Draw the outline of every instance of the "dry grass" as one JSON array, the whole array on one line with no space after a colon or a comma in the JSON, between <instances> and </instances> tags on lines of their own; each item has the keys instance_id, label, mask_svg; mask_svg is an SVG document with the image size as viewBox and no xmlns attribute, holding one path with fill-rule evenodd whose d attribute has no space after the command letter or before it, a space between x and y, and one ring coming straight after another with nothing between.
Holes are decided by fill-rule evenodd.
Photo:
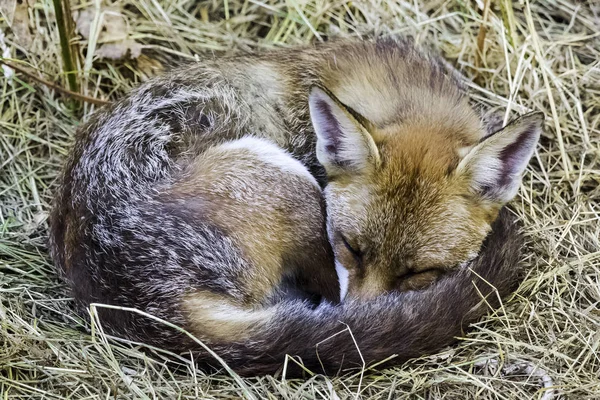
<instances>
[{"instance_id":1,"label":"dry grass","mask_svg":"<svg viewBox=\"0 0 600 400\"><path fill-rule=\"evenodd\" d=\"M600 399L600 60L600 6L592 0L493 1L486 19L484 48L479 60L477 39L482 21L483 1L368 0L324 2L312 0L238 0L208 1L124 0L119 3L132 39L143 45L143 57L128 61L99 60L92 57L102 44L94 34L80 42L81 94L113 100L168 61L203 56L211 52L258 49L304 43L336 36L358 36L371 33L409 35L436 48L477 83L471 84L474 99L510 117L530 109L543 110L547 117L545 132L514 207L525 222L532 245L526 261L530 273L515 296L497 313L480 322L460 344L436 356L416 360L396 369L330 379L318 375L304 382L268 377L240 380L226 374L208 376L194 369L186 359L167 364L158 352L151 356L140 352L136 346L107 340L102 334L82 334L83 322L73 314L67 293L58 282L46 252L47 212L57 174L77 127L98 106L75 103L19 74L10 79L0 76L0 398L73 398L249 398L500 399ZM67 86L62 70L58 37L50 0L29 0L30 7L19 5L10 29L5 8L0 25L5 35L0 41L0 51L31 69L43 70L43 77ZM91 6L92 16L106 9L99 1L74 4L77 11Z\"/></svg>"}]
</instances>

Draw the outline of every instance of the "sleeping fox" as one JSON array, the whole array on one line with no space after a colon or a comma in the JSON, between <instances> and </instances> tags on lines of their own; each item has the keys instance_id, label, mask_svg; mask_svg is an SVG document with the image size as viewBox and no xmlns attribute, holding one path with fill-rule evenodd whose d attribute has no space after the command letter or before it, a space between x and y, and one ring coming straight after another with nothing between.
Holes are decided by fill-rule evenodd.
<instances>
[{"instance_id":1,"label":"sleeping fox","mask_svg":"<svg viewBox=\"0 0 600 400\"><path fill-rule=\"evenodd\" d=\"M50 248L56 264L82 307L94 302L135 307L185 327L216 350L221 357L243 374L274 373L287 354L299 356L308 368L324 368L327 373L396 355L395 362L439 350L461 332L462 326L484 313L480 298L497 290L501 297L511 292L518 276L520 237L510 217L500 209L514 197L540 134L542 118L539 112L520 117L499 131L490 132L470 104L458 77L442 60L400 39L380 39L373 41L340 41L261 54L214 59L176 68L168 74L143 85L123 99L98 113L80 131L64 172L51 215ZM177 351L196 350L200 363L211 364L201 350L171 329L135 314L105 309L100 318L111 332ZM350 335L333 335L348 326L361 350L359 354ZM322 296L324 301L315 306L314 296ZM496 294L487 303L497 304Z\"/></svg>"}]
</instances>

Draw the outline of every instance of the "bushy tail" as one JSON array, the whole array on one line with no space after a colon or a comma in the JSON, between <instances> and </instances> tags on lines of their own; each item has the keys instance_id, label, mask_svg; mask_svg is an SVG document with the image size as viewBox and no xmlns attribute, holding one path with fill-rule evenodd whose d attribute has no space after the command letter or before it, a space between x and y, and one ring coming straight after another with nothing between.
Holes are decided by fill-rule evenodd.
<instances>
[{"instance_id":1,"label":"bushy tail","mask_svg":"<svg viewBox=\"0 0 600 400\"><path fill-rule=\"evenodd\" d=\"M486 240L479 257L466 269L448 276L427 290L384 295L371 301L351 301L338 306L332 305L322 305L316 309L311 309L302 302L284 302L277 306L275 313L268 322L254 327L252 336L243 342L222 344L214 347L217 352L230 366L243 375L256 375L275 372L281 367L286 355L294 356L302 361L306 368L319 373L334 374L343 369L360 366L380 361L396 355L387 365L400 363L412 358L435 352L452 343L468 324L483 316L489 309L498 307L501 298L511 293L517 285L522 271L519 265L522 243L522 237L513 217L505 209L493 226L493 231Z\"/></svg>"}]
</instances>

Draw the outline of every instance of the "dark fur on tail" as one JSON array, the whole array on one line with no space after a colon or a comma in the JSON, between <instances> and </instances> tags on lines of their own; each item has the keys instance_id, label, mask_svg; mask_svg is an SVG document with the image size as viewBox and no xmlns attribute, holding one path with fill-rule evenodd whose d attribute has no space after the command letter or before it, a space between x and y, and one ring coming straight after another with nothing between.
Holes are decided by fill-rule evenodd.
<instances>
[{"instance_id":1,"label":"dark fur on tail","mask_svg":"<svg viewBox=\"0 0 600 400\"><path fill-rule=\"evenodd\" d=\"M314 311L301 302L286 302L278 306L276 317L262 327L252 339L241 343L233 343L215 346L217 353L225 359L232 368L245 375L273 373L282 366L286 354L301 359L305 367L317 373L335 374L343 369L362 366L363 358L367 365L396 355L386 366L401 363L409 359L436 352L455 342L457 336L462 336L469 324L500 304L500 299L511 293L518 284L523 269L519 267L523 240L514 218L504 209L484 244L479 257L471 263L470 269L464 269L446 277L426 290L383 295L372 301L352 301L337 306L324 304ZM299 373L293 361L290 365L292 375ZM347 328L351 329L352 335L346 332L335 335Z\"/></svg>"}]
</instances>

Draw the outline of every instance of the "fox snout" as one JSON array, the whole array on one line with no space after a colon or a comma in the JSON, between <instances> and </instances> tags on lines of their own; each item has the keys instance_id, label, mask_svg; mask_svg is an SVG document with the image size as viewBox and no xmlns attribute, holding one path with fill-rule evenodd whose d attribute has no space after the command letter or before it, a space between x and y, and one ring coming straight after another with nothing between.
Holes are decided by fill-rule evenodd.
<instances>
[{"instance_id":1,"label":"fox snout","mask_svg":"<svg viewBox=\"0 0 600 400\"><path fill-rule=\"evenodd\" d=\"M389 286L381 283L383 282L373 279L364 279L360 280L356 279L349 283L348 289L348 293L346 297L347 300L353 299L364 300L368 300L373 299L377 297L382 294L390 291Z\"/></svg>"},{"instance_id":2,"label":"fox snout","mask_svg":"<svg viewBox=\"0 0 600 400\"><path fill-rule=\"evenodd\" d=\"M343 266L339 260L336 260L335 267L339 282L340 288L340 301L356 299L363 300L372 299L380 295L388 290L387 286L382 284L381 279L367 279L362 276L357 276L356 271L352 271Z\"/></svg>"}]
</instances>

